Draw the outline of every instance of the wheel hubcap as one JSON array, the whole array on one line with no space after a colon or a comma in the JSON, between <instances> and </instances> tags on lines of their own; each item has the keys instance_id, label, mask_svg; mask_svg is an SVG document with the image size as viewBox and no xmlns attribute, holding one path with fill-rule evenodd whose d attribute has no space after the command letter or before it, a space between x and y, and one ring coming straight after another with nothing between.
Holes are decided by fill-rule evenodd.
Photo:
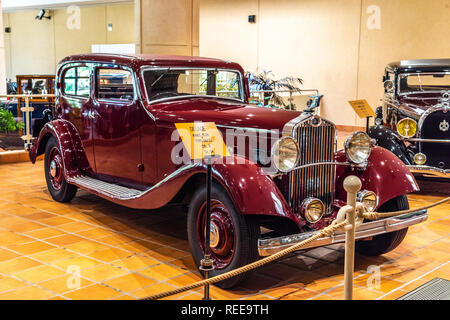
<instances>
[{"instance_id":1,"label":"wheel hubcap","mask_svg":"<svg viewBox=\"0 0 450 320\"><path fill-rule=\"evenodd\" d=\"M53 159L50 164L50 175L53 177L55 177L57 172L57 168L56 163Z\"/></svg>"},{"instance_id":2,"label":"wheel hubcap","mask_svg":"<svg viewBox=\"0 0 450 320\"><path fill-rule=\"evenodd\" d=\"M216 224L212 222L210 228L210 247L212 248L216 248L219 243L220 238L218 228Z\"/></svg>"},{"instance_id":3,"label":"wheel hubcap","mask_svg":"<svg viewBox=\"0 0 450 320\"><path fill-rule=\"evenodd\" d=\"M214 261L214 265L216 269L224 269L230 264L234 256L236 244L235 239L235 227L232 219L227 207L220 201L213 199L211 202L211 223L209 233L210 231L210 250L211 256ZM197 237L198 243L203 251L205 250L204 243L205 243L206 227L206 203L200 207L197 219Z\"/></svg>"}]
</instances>

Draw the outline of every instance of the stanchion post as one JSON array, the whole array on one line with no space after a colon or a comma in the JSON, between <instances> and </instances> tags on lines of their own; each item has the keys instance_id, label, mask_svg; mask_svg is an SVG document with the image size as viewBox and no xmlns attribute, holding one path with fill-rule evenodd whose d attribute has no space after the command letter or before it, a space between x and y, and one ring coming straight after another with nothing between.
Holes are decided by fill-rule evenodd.
<instances>
[{"instance_id":1,"label":"stanchion post","mask_svg":"<svg viewBox=\"0 0 450 320\"><path fill-rule=\"evenodd\" d=\"M211 208L211 198L212 176L212 157L207 157L207 175L206 206L205 241L204 245L205 249L204 257L201 261L200 269L204 272L205 279L208 279L209 273L214 269L213 260L211 259L210 242L210 224L211 218L210 220ZM209 285L207 284L204 288L204 296L203 300L210 300L209 293Z\"/></svg>"},{"instance_id":2,"label":"stanchion post","mask_svg":"<svg viewBox=\"0 0 450 320\"><path fill-rule=\"evenodd\" d=\"M355 244L355 236L356 196L357 192L361 189L361 181L358 177L354 176L348 176L344 181L343 185L347 193L347 205L349 205L353 208L349 213L348 211L347 220L349 224L346 228L345 249L344 281L344 300L352 300L353 296L353 286L354 266Z\"/></svg>"}]
</instances>

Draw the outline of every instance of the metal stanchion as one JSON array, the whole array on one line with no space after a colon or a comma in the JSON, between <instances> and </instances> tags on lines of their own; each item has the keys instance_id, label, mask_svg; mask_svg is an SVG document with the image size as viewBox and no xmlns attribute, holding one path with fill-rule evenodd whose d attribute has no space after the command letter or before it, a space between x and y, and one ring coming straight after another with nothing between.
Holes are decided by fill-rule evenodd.
<instances>
[{"instance_id":1,"label":"metal stanchion","mask_svg":"<svg viewBox=\"0 0 450 320\"><path fill-rule=\"evenodd\" d=\"M345 254L344 277L344 300L352 300L353 296L353 286L354 266L355 244L355 226L356 218L355 220L356 212L356 196L357 192L361 189L361 181L358 177L354 176L348 176L344 181L344 188L347 193L347 204L353 208L347 215L347 220L349 224L345 227L346 231L345 246Z\"/></svg>"},{"instance_id":2,"label":"metal stanchion","mask_svg":"<svg viewBox=\"0 0 450 320\"><path fill-rule=\"evenodd\" d=\"M211 211L211 197L212 175L212 157L207 157L207 183L206 202L206 206L205 241L204 245L205 249L204 257L201 261L200 268L205 274L205 279L208 279L210 271L214 270L213 260L211 259L210 240L210 229L211 221L210 217ZM210 300L209 293L209 283L204 288L204 296L203 300Z\"/></svg>"}]
</instances>

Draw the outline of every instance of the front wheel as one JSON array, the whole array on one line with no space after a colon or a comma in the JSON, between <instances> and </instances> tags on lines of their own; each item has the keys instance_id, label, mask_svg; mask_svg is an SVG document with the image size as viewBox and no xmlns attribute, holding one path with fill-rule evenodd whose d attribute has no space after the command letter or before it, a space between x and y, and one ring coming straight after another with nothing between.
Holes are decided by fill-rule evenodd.
<instances>
[{"instance_id":1,"label":"front wheel","mask_svg":"<svg viewBox=\"0 0 450 320\"><path fill-rule=\"evenodd\" d=\"M378 256L389 252L395 249L403 240L407 234L408 228L405 228L400 230L374 236L372 240L361 240L356 242L355 250L359 253L363 255L370 256ZM406 195L404 195L399 197L392 199L380 207L379 212L391 212L405 210L409 210L409 204Z\"/></svg>"},{"instance_id":2,"label":"front wheel","mask_svg":"<svg viewBox=\"0 0 450 320\"><path fill-rule=\"evenodd\" d=\"M211 256L214 262L215 271L210 272L210 277L222 274L250 263L257 259L257 242L260 232L259 226L255 220L245 217L238 213L227 193L221 186L213 185L211 192L211 219L210 238ZM201 187L194 195L189 206L187 226L187 230L190 248L197 267L199 267L204 255L205 244L206 218L206 187ZM244 280L248 273L245 273L218 283L218 286L224 288L230 288L235 286L240 282Z\"/></svg>"},{"instance_id":3,"label":"front wheel","mask_svg":"<svg viewBox=\"0 0 450 320\"><path fill-rule=\"evenodd\" d=\"M48 189L53 199L59 202L67 202L71 201L74 197L77 191L77 187L68 183L65 179L63 171L64 167L62 155L59 146L53 136L48 141L45 150L45 160L44 158L45 176L46 180Z\"/></svg>"}]
</instances>

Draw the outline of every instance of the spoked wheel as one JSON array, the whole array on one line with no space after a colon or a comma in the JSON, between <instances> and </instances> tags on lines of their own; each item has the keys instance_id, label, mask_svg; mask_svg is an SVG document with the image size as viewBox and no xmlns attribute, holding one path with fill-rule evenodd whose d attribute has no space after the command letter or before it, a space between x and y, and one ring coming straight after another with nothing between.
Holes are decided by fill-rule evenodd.
<instances>
[{"instance_id":1,"label":"spoked wheel","mask_svg":"<svg viewBox=\"0 0 450 320\"><path fill-rule=\"evenodd\" d=\"M218 275L232 270L252 262L258 257L257 252L257 242L259 235L259 225L253 220L247 219L236 211L232 202L229 198L227 192L219 186L213 184L211 195L211 219L210 238L211 258L213 259L215 270L210 273L210 276ZM190 247L196 264L200 267L200 262L204 255L205 246L206 222L206 188L204 187L196 192L191 201L188 214L188 235ZM221 282L216 285L225 288L231 288L246 278L247 273L243 274Z\"/></svg>"},{"instance_id":2,"label":"spoked wheel","mask_svg":"<svg viewBox=\"0 0 450 320\"><path fill-rule=\"evenodd\" d=\"M45 175L48 189L53 199L60 202L68 202L72 200L76 193L77 187L66 182L63 171L64 170L63 163L63 159L58 145L52 136L48 141L46 146L45 157Z\"/></svg>"},{"instance_id":3,"label":"spoked wheel","mask_svg":"<svg viewBox=\"0 0 450 320\"><path fill-rule=\"evenodd\" d=\"M370 256L378 256L389 252L395 249L403 240L407 234L408 228L405 228L400 230L378 235L373 237L372 240L363 240L355 242L355 250L359 253L363 255ZM379 212L391 212L405 210L409 210L409 204L406 195L401 196L391 200L382 205L378 211Z\"/></svg>"}]
</instances>

